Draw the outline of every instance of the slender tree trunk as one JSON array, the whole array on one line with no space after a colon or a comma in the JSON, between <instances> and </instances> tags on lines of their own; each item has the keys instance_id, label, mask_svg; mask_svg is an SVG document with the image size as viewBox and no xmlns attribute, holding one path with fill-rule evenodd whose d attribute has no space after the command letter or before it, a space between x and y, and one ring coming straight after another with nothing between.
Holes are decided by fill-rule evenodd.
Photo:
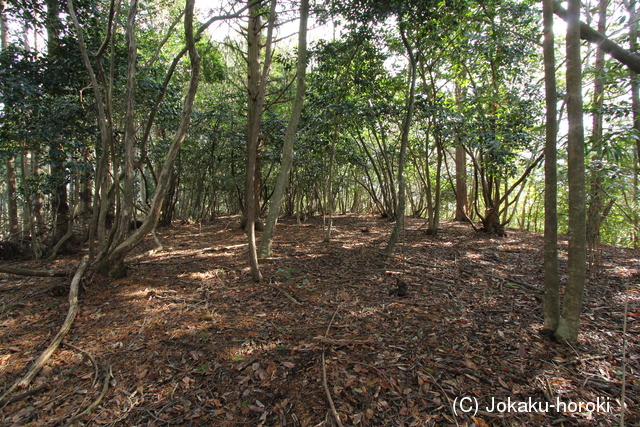
<instances>
[{"instance_id":1,"label":"slender tree trunk","mask_svg":"<svg viewBox=\"0 0 640 427\"><path fill-rule=\"evenodd\" d=\"M29 220L29 225L30 229L32 250L36 259L40 259L42 256L42 252L37 234L36 221L34 216L34 212L31 195L28 186L24 185L25 206ZM25 147L23 147L21 156L22 166L21 164L22 181L26 183L27 182L26 163L26 158L27 156Z\"/></svg>"},{"instance_id":2,"label":"slender tree trunk","mask_svg":"<svg viewBox=\"0 0 640 427\"><path fill-rule=\"evenodd\" d=\"M335 153L336 141L338 137L337 118L334 116L334 128L331 142L329 164L327 181L325 189L325 201L326 209L328 212L328 220L324 232L323 241L328 242L330 241L333 222L334 202L333 191L333 177L335 157Z\"/></svg>"},{"instance_id":3,"label":"slender tree trunk","mask_svg":"<svg viewBox=\"0 0 640 427\"><path fill-rule=\"evenodd\" d=\"M455 149L456 182L456 208L455 221L468 221L469 211L467 189L467 175L466 154L464 148L459 144Z\"/></svg>"},{"instance_id":4,"label":"slender tree trunk","mask_svg":"<svg viewBox=\"0 0 640 427\"><path fill-rule=\"evenodd\" d=\"M584 23L579 23L580 37L588 42L596 44L606 53L610 55L618 61L626 66L631 70L637 73L640 73L640 56L625 49ZM554 13L568 23L569 22L568 11L563 8L560 2L556 2L554 5Z\"/></svg>"},{"instance_id":5,"label":"slender tree trunk","mask_svg":"<svg viewBox=\"0 0 640 427\"><path fill-rule=\"evenodd\" d=\"M15 160L13 156L9 156L6 162L7 196L7 201L10 241L18 241L20 238L19 231L19 225L17 201L17 192L16 177ZM5 11L6 4L5 0L0 0L0 46L2 51L6 50L8 46L8 26Z\"/></svg>"},{"instance_id":6,"label":"slender tree trunk","mask_svg":"<svg viewBox=\"0 0 640 427\"><path fill-rule=\"evenodd\" d=\"M255 224L256 220L256 203L255 182L261 115L257 105L260 101L260 69L259 65L260 49L260 33L262 27L258 7L254 6L249 9L249 21L247 31L248 53L248 102L247 135L246 169L245 186L245 230L247 234L249 249L249 261L253 278L256 282L261 280L256 247Z\"/></svg>"},{"instance_id":7,"label":"slender tree trunk","mask_svg":"<svg viewBox=\"0 0 640 427\"><path fill-rule=\"evenodd\" d=\"M402 130L400 151L398 162L398 190L397 205L395 210L396 222L388 243L385 249L385 254L390 255L392 254L400 234L404 229L405 201L406 185L404 172L406 152L408 143L409 133L413 116L416 80L417 75L416 68L416 60L414 56L412 48L407 40L403 23L401 22L399 27L402 40L409 57L410 73L410 84L406 115Z\"/></svg>"},{"instance_id":8,"label":"slender tree trunk","mask_svg":"<svg viewBox=\"0 0 640 427\"><path fill-rule=\"evenodd\" d=\"M265 45L264 63L260 71L260 56L262 25L260 17L259 5L252 5L252 1L248 0L249 14L247 33L248 89L247 155L246 162L245 197L245 230L248 238L249 260L253 281L260 281L262 277L259 268L256 239L256 226L259 219L260 207L260 178L261 174L259 156L261 133L261 127L267 84L272 56L272 40L276 17L276 0L271 0Z\"/></svg>"},{"instance_id":9,"label":"slender tree trunk","mask_svg":"<svg viewBox=\"0 0 640 427\"><path fill-rule=\"evenodd\" d=\"M558 224L557 211L557 97L555 70L555 58L553 24L553 0L543 0L543 13L544 39L543 44L545 79L546 111L545 171L545 197L544 201L545 209L544 244L544 273L545 283L543 316L544 322L542 333L546 335L553 335L557 329L560 316L560 309L557 231Z\"/></svg>"},{"instance_id":10,"label":"slender tree trunk","mask_svg":"<svg viewBox=\"0 0 640 427\"><path fill-rule=\"evenodd\" d=\"M595 76L593 95L593 104L594 112L592 116L592 145L594 154L591 158L590 189L589 204L587 208L586 233L587 242L588 260L591 270L597 265L597 249L600 239L600 231L604 216L604 209L602 184L603 180L601 167L602 155L603 118L601 111L604 102L604 52L597 47L594 70ZM604 34L606 27L606 11L609 0L599 0L598 32Z\"/></svg>"},{"instance_id":11,"label":"slender tree trunk","mask_svg":"<svg viewBox=\"0 0 640 427\"><path fill-rule=\"evenodd\" d=\"M65 169L66 157L63 145L61 139L54 137L49 146L49 153L51 164L51 174L55 184L51 202L52 214L54 221L54 241L66 234L68 226L68 220L69 212L67 186L66 182L67 178ZM54 60L57 58L60 44L60 33L62 26L60 18L59 0L46 0L46 5L47 9L45 21L47 36L47 47L49 59Z\"/></svg>"},{"instance_id":12,"label":"slender tree trunk","mask_svg":"<svg viewBox=\"0 0 640 427\"><path fill-rule=\"evenodd\" d=\"M124 158L122 184L123 192L120 207L117 213L118 217L117 229L113 244L117 245L123 242L130 235L130 225L133 217L134 201L134 149L136 132L135 125L135 97L136 79L137 49L134 31L138 5L138 0L131 0L125 30L128 49L127 76L125 104L126 106L125 117L124 150Z\"/></svg>"},{"instance_id":13,"label":"slender tree trunk","mask_svg":"<svg viewBox=\"0 0 640 427\"><path fill-rule=\"evenodd\" d=\"M569 195L569 224L568 235L569 239L568 262L568 277L559 325L554 336L561 342L577 343L585 282L586 264L586 226L584 152L583 108L582 99L582 77L580 49L580 0L569 0L567 15L567 34L566 41L567 69L566 73L567 85L567 110L569 126L568 141L568 173Z\"/></svg>"},{"instance_id":14,"label":"slender tree trunk","mask_svg":"<svg viewBox=\"0 0 640 427\"><path fill-rule=\"evenodd\" d=\"M309 11L309 7L308 0L302 0L300 6L300 18L298 50L297 79L296 93L288 125L286 130L283 144L281 165L276 184L271 200L266 223L260 246L260 258L268 257L272 255L272 245L274 232L287 185L289 181L290 173L293 162L293 145L304 100L305 90L307 43L307 23Z\"/></svg>"},{"instance_id":15,"label":"slender tree trunk","mask_svg":"<svg viewBox=\"0 0 640 427\"><path fill-rule=\"evenodd\" d=\"M640 80L638 72L630 71L633 123L633 127L636 138L636 149L634 155L634 201L635 213L633 219L634 230L632 239L634 248L638 249L640 245L640 206L637 205L640 198L639 180L640 174ZM632 53L637 54L639 49L638 32L638 23L640 18L637 8L636 0L629 0L627 5L629 16L629 27L630 49Z\"/></svg>"}]
</instances>

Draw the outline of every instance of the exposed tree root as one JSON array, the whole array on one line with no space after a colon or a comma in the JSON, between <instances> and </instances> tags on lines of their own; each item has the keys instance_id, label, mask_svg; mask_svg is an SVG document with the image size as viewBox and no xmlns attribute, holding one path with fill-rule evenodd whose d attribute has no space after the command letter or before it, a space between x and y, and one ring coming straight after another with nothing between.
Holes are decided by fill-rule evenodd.
<instances>
[{"instance_id":1,"label":"exposed tree root","mask_svg":"<svg viewBox=\"0 0 640 427\"><path fill-rule=\"evenodd\" d=\"M65 271L47 270L41 270L27 269L12 267L4 266L0 266L0 273L6 273L10 274L26 276L49 277L65 277L69 274Z\"/></svg>"},{"instance_id":2,"label":"exposed tree root","mask_svg":"<svg viewBox=\"0 0 640 427\"><path fill-rule=\"evenodd\" d=\"M32 365L24 377L14 383L0 398L0 405L7 406L3 403L10 394L17 388L26 388L37 374L47 362L61 343L70 330L78 311L78 302L79 284L88 265L88 258L84 257L71 282L69 294L69 308L66 319L56 336L48 347Z\"/></svg>"}]
</instances>

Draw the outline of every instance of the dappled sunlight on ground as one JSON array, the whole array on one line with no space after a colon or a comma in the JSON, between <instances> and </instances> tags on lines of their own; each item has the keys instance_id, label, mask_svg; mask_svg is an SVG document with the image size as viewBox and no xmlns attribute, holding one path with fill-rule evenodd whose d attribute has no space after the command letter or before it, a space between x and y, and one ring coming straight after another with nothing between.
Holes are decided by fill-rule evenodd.
<instances>
[{"instance_id":1,"label":"dappled sunlight on ground","mask_svg":"<svg viewBox=\"0 0 640 427\"><path fill-rule=\"evenodd\" d=\"M108 365L113 376L104 399L82 422L117 426L152 425L322 425L328 411L320 358L326 356L327 386L346 425L461 425L549 425L558 420L565 425L612 425L614 414L478 414L475 421L466 414L454 419L449 401L462 396L475 396L485 405L489 397L592 400L599 396L620 397L625 286L640 282L637 251L603 247L601 269L588 280L579 346L564 347L540 335L543 280L541 235L510 230L505 239L474 232L467 224L444 222L438 236L429 236L420 228L425 220L407 218L406 230L391 258L381 254L393 224L374 216L336 216L332 242L322 242L322 218L315 218L300 225L290 218L279 221L273 258L261 261L264 284L251 282L245 235L237 229L239 218L224 218L211 225L192 224L157 231L165 248L151 256L131 257L128 277L116 280L96 276L81 295L80 312L66 341L91 355L98 364L97 370L86 355L70 347L61 347L33 383L42 389L7 406L0 419L11 424L60 425L94 401L100 392ZM19 376L55 334L67 310L66 293L51 295L48 285L68 283L68 279L43 279L0 276L0 305L16 300L21 304L0 317L0 387L5 387ZM627 356L639 352L640 289L628 293ZM637 399L639 360L627 359L628 425L640 422ZM408 285L408 297L400 299L391 292L400 280ZM143 254L156 245L148 238L135 254ZM564 275L566 257L559 262ZM566 256L566 241L559 244Z\"/></svg>"}]
</instances>

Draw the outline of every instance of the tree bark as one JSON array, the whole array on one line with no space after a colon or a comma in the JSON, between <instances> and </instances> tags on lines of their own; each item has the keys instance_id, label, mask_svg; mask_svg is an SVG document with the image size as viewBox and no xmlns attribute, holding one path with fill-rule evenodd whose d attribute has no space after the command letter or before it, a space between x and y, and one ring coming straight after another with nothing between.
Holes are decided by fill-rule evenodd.
<instances>
[{"instance_id":1,"label":"tree bark","mask_svg":"<svg viewBox=\"0 0 640 427\"><path fill-rule=\"evenodd\" d=\"M302 0L300 6L300 16L298 50L297 79L296 93L288 125L285 134L283 145L281 166L272 198L260 247L260 257L268 257L272 255L272 248L273 236L287 184L289 180L290 172L293 162L293 145L304 100L305 90L307 43L307 23L309 11L309 7L308 0Z\"/></svg>"},{"instance_id":2,"label":"tree bark","mask_svg":"<svg viewBox=\"0 0 640 427\"><path fill-rule=\"evenodd\" d=\"M580 49L580 0L569 0L567 15L566 55L567 59L566 81L567 91L567 110L569 126L568 141L568 174L569 196L569 221L568 236L569 240L568 259L568 278L564 296L561 315L555 335L559 342L577 343L585 282L586 264L585 176L584 165L584 142L582 88L582 77Z\"/></svg>"},{"instance_id":3,"label":"tree bark","mask_svg":"<svg viewBox=\"0 0 640 427\"><path fill-rule=\"evenodd\" d=\"M66 156L62 143L61 138L54 137L49 146L49 153L51 164L51 175L55 183L51 201L52 214L54 221L54 233L53 237L55 241L67 233L69 212L67 188L66 181L67 177L65 168ZM47 46L48 56L51 61L57 59L60 42L60 33L62 26L60 18L59 0L46 0L46 4L47 10L45 19L45 23L47 35Z\"/></svg>"},{"instance_id":4,"label":"tree bark","mask_svg":"<svg viewBox=\"0 0 640 427\"><path fill-rule=\"evenodd\" d=\"M545 195L544 204L545 208L544 243L544 302L543 315L544 323L542 333L546 335L553 335L557 329L560 316L560 305L558 259L558 247L557 188L557 94L555 70L555 54L553 26L553 0L543 0L543 13L544 39L543 44L545 83L546 111L545 160Z\"/></svg>"}]
</instances>

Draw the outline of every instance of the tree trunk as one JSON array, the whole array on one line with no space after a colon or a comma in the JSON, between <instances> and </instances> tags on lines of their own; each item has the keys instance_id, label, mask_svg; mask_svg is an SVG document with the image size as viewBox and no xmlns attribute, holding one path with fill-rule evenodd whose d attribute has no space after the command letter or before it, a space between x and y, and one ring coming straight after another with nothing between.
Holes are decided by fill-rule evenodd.
<instances>
[{"instance_id":1,"label":"tree trunk","mask_svg":"<svg viewBox=\"0 0 640 427\"><path fill-rule=\"evenodd\" d=\"M14 156L9 156L6 161L7 196L7 201L9 228L9 240L14 242L20 240L20 234L16 193L17 193L15 161ZM5 13L6 4L5 0L0 0L0 47L3 52L8 46L8 26Z\"/></svg>"},{"instance_id":2,"label":"tree trunk","mask_svg":"<svg viewBox=\"0 0 640 427\"><path fill-rule=\"evenodd\" d=\"M602 155L603 118L601 112L604 102L604 52L597 47L594 69L595 77L593 95L592 136L593 155L591 159L589 204L587 208L586 231L588 258L589 265L592 272L597 263L597 249L600 239L600 231L603 220L604 205L603 201L604 195L602 188L603 179L601 167ZM599 0L598 31L603 34L606 29L606 11L608 0Z\"/></svg>"},{"instance_id":3,"label":"tree trunk","mask_svg":"<svg viewBox=\"0 0 640 427\"><path fill-rule=\"evenodd\" d=\"M49 152L51 164L51 175L55 184L53 190L51 203L54 231L53 240L56 241L67 233L69 212L67 186L66 183L67 178L65 169L66 155L60 138L54 137L54 140L50 141ZM47 44L48 56L51 61L57 58L60 42L60 31L62 27L60 17L59 0L46 0L47 12L46 11L45 23L47 35Z\"/></svg>"},{"instance_id":4,"label":"tree trunk","mask_svg":"<svg viewBox=\"0 0 640 427\"><path fill-rule=\"evenodd\" d=\"M116 213L117 217L117 228L113 243L116 246L124 241L130 234L130 225L133 218L134 200L134 146L136 133L135 124L135 99L136 77L137 51L135 36L134 31L138 4L138 0L131 0L125 30L128 49L127 77L125 103L126 107L125 116L124 151L124 159L122 185L123 191L120 208Z\"/></svg>"},{"instance_id":5,"label":"tree trunk","mask_svg":"<svg viewBox=\"0 0 640 427\"><path fill-rule=\"evenodd\" d=\"M636 134L636 148L634 155L634 202L635 212L633 219L634 230L632 239L634 248L637 249L640 247L640 206L637 205L640 198L640 191L639 187L640 175L640 138L637 137L640 135L640 83L639 74L634 71L630 71L633 124L633 128ZM627 5L629 16L629 28L630 48L632 53L637 54L639 49L638 36L638 21L640 17L636 8L636 0L629 0Z\"/></svg>"},{"instance_id":6,"label":"tree trunk","mask_svg":"<svg viewBox=\"0 0 640 427\"><path fill-rule=\"evenodd\" d=\"M195 44L193 26L195 0L187 0L184 27L187 47L191 65L191 72L189 84L182 111L180 122L172 143L166 155L164 163L158 179L157 186L148 216L140 228L131 236L108 253L100 262L99 269L103 274L108 274L112 277L120 277L126 273L123 260L127 253L137 245L150 231L154 229L157 222L162 204L168 188L171 172L177 155L186 136L197 90L200 71L200 61Z\"/></svg>"},{"instance_id":7,"label":"tree trunk","mask_svg":"<svg viewBox=\"0 0 640 427\"><path fill-rule=\"evenodd\" d=\"M455 221L468 221L469 211L467 189L467 175L466 154L464 148L458 144L455 149L456 182L456 208Z\"/></svg>"},{"instance_id":8,"label":"tree trunk","mask_svg":"<svg viewBox=\"0 0 640 427\"><path fill-rule=\"evenodd\" d=\"M307 23L309 11L309 7L308 0L302 0L300 6L300 18L298 50L297 81L296 94L289 121L285 134L283 145L281 166L272 198L260 247L260 257L268 257L272 255L272 249L273 235L290 175L290 171L293 163L293 145L304 100L305 90L307 43Z\"/></svg>"},{"instance_id":9,"label":"tree trunk","mask_svg":"<svg viewBox=\"0 0 640 427\"><path fill-rule=\"evenodd\" d=\"M543 313L544 323L542 333L546 335L553 335L557 329L560 315L560 309L557 231L558 224L557 209L557 97L555 70L555 58L553 24L553 0L543 0L544 39L543 44L545 80L546 112L545 169L545 197L544 201L545 209L544 242L544 304Z\"/></svg>"},{"instance_id":10,"label":"tree trunk","mask_svg":"<svg viewBox=\"0 0 640 427\"><path fill-rule=\"evenodd\" d=\"M333 189L333 177L335 157L335 153L336 141L338 137L337 121L337 117L334 117L334 128L331 142L330 151L329 165L327 173L327 180L325 190L325 203L326 207L325 210L328 211L328 220L324 232L323 241L328 242L330 241L333 222L334 202Z\"/></svg>"},{"instance_id":11,"label":"tree trunk","mask_svg":"<svg viewBox=\"0 0 640 427\"><path fill-rule=\"evenodd\" d=\"M561 317L555 335L560 342L577 343L585 282L586 264L585 176L584 167L584 142L582 88L582 76L580 50L580 0L569 0L567 15L567 33L566 42L567 68L566 72L567 88L567 110L569 126L568 141L568 174L569 196L569 221L568 236L569 240L568 261L568 278L564 296Z\"/></svg>"},{"instance_id":12,"label":"tree trunk","mask_svg":"<svg viewBox=\"0 0 640 427\"><path fill-rule=\"evenodd\" d=\"M387 245L385 249L385 254L390 255L392 254L400 234L404 230L405 200L406 186L404 172L405 160L410 128L413 116L415 95L416 77L417 77L416 62L412 48L407 40L403 23L400 21L399 26L402 41L409 57L410 75L410 84L406 115L403 125L401 139L401 144L398 162L398 190L397 205L395 210L396 220L394 228Z\"/></svg>"}]
</instances>

